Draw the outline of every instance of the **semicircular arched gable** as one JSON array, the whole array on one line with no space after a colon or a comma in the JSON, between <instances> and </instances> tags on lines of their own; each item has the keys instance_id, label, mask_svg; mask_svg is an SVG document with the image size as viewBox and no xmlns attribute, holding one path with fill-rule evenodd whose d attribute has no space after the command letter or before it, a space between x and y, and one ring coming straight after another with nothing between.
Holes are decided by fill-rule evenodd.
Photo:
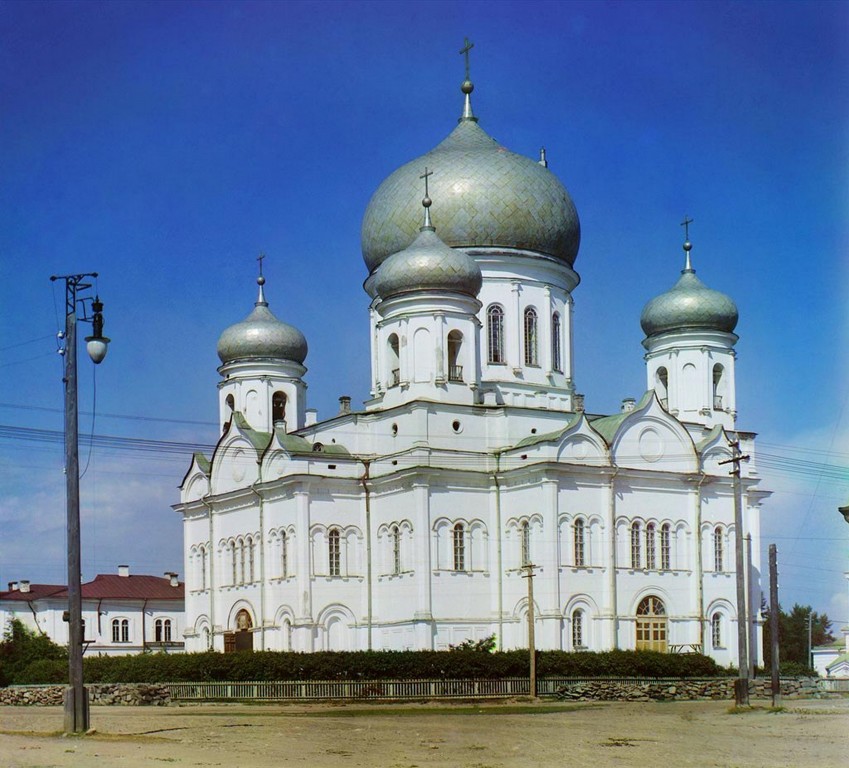
<instances>
[{"instance_id":1,"label":"semicircular arched gable","mask_svg":"<svg viewBox=\"0 0 849 768\"><path fill-rule=\"evenodd\" d=\"M699 463L693 442L686 430L677 421L651 416L644 416L633 420L626 420L616 435L611 450L614 462L621 467L670 472L698 472Z\"/></svg>"}]
</instances>

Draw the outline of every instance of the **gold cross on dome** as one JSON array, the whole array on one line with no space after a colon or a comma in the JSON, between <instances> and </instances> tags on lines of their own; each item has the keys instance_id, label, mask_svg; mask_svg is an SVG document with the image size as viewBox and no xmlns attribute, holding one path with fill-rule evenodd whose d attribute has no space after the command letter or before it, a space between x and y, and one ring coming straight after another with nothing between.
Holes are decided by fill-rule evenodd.
<instances>
[{"instance_id":1,"label":"gold cross on dome","mask_svg":"<svg viewBox=\"0 0 849 768\"><path fill-rule=\"evenodd\" d=\"M474 44L469 41L468 37L466 37L464 43L464 47L458 52L465 56L465 68L466 74L465 78L467 81L470 80L470 73L469 54L470 50L474 47Z\"/></svg>"}]
</instances>

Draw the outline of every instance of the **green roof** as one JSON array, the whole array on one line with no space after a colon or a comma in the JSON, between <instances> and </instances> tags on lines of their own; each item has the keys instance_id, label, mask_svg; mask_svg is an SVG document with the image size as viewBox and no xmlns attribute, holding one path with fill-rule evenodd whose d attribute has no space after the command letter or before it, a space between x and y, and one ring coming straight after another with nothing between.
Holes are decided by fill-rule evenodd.
<instances>
[{"instance_id":1,"label":"green roof","mask_svg":"<svg viewBox=\"0 0 849 768\"><path fill-rule=\"evenodd\" d=\"M236 425L243 434L249 441L259 454L268 446L271 436L269 433L259 432L251 427L244 416L241 412L235 411L233 417Z\"/></svg>"},{"instance_id":2,"label":"green roof","mask_svg":"<svg viewBox=\"0 0 849 768\"><path fill-rule=\"evenodd\" d=\"M581 414L576 412L565 426L559 430L543 434L535 435L531 435L521 440L513 446L513 449L521 448L547 442L553 442L558 440L580 420Z\"/></svg>"},{"instance_id":3,"label":"green roof","mask_svg":"<svg viewBox=\"0 0 849 768\"><path fill-rule=\"evenodd\" d=\"M208 476L210 472L211 468L211 462L204 454L196 451L193 455L194 460L197 464L199 468L204 474Z\"/></svg>"},{"instance_id":4,"label":"green roof","mask_svg":"<svg viewBox=\"0 0 849 768\"><path fill-rule=\"evenodd\" d=\"M723 432L723 427L720 425L715 425L710 431L707 436L696 444L696 449L699 454Z\"/></svg>"},{"instance_id":5,"label":"green roof","mask_svg":"<svg viewBox=\"0 0 849 768\"><path fill-rule=\"evenodd\" d=\"M592 422L593 427L605 440L609 446L612 445L612 441L622 423L633 413L647 407L654 395L654 390L648 390L641 398L632 411L624 412L600 418Z\"/></svg>"}]
</instances>

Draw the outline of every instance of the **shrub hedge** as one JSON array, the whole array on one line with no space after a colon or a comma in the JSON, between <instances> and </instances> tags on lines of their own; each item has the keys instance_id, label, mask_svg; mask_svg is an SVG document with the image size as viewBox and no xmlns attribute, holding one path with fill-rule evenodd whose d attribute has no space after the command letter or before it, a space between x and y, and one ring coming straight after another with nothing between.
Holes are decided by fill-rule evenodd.
<instances>
[{"instance_id":1,"label":"shrub hedge","mask_svg":"<svg viewBox=\"0 0 849 768\"><path fill-rule=\"evenodd\" d=\"M144 683L283 680L496 678L529 675L528 651L522 650L489 653L471 650L447 651L380 651L300 653L267 651L262 652L167 654L161 653L121 656L84 658L84 677L88 683ZM668 677L679 678L720 676L728 673L708 657L694 654L680 655L643 651L579 652L542 651L537 653L537 672L539 676L600 677ZM42 659L29 665L14 678L16 683L41 683L63 681L67 675L67 661Z\"/></svg>"}]
</instances>

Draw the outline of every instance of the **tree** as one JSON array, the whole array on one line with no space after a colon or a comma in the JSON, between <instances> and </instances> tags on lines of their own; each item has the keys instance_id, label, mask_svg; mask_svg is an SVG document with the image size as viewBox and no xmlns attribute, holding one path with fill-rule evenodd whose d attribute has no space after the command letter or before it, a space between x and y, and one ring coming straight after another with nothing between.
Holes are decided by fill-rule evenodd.
<instances>
[{"instance_id":1,"label":"tree","mask_svg":"<svg viewBox=\"0 0 849 768\"><path fill-rule=\"evenodd\" d=\"M29 629L19 619L12 619L4 631L3 640L0 644L0 685L4 686L19 682L29 682L27 669L34 665L41 665L46 661L67 660L67 650L63 647L53 643L47 635L37 633Z\"/></svg>"},{"instance_id":2,"label":"tree","mask_svg":"<svg viewBox=\"0 0 849 768\"><path fill-rule=\"evenodd\" d=\"M811 621L811 647L828 644L835 640L831 631L832 623L825 613L820 614L814 611L811 606L803 606L796 603L788 614L779 606L779 659L782 665L791 662L809 668L811 664L808 654L808 616ZM768 606L763 605L762 610L765 619L764 630L764 656L765 666L771 665L771 631Z\"/></svg>"}]
</instances>

